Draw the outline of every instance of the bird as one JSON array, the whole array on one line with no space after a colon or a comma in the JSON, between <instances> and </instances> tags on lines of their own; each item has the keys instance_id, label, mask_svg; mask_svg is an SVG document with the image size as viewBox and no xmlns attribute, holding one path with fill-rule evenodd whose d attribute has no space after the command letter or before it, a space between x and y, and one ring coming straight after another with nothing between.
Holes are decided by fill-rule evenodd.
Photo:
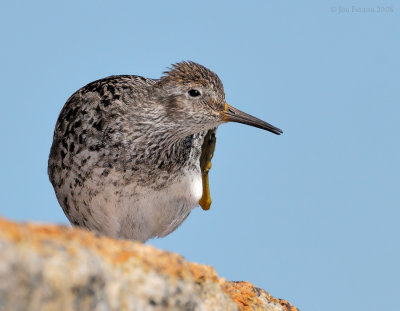
<instances>
[{"instance_id":1,"label":"bird","mask_svg":"<svg viewBox=\"0 0 400 311\"><path fill-rule=\"evenodd\" d=\"M158 80L135 75L113 75L90 83L76 91L63 106L56 123L48 163L48 175L58 201L71 224L112 238L134 240L145 242L151 238L163 237L174 231L188 216L193 209L199 205L205 210L210 209L211 201L208 176L215 148L217 126L227 122L238 122L265 130L280 135L282 130L227 104L223 85L219 77L212 70L192 61L184 61L173 64Z\"/></svg>"}]
</instances>

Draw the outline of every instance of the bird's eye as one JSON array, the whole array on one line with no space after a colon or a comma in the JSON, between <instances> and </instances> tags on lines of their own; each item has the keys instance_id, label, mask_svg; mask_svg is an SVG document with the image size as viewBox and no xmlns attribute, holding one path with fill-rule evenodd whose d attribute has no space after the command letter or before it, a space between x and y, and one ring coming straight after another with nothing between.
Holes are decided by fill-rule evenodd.
<instances>
[{"instance_id":1,"label":"bird's eye","mask_svg":"<svg viewBox=\"0 0 400 311\"><path fill-rule=\"evenodd\" d=\"M199 91L195 89L192 89L188 91L189 95L192 97L197 97L201 95Z\"/></svg>"}]
</instances>

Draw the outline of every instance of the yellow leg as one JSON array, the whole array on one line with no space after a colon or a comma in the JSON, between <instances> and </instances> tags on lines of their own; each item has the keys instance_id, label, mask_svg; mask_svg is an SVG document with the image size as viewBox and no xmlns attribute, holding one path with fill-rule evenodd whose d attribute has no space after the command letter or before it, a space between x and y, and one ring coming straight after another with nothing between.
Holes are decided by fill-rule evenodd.
<instances>
[{"instance_id":1,"label":"yellow leg","mask_svg":"<svg viewBox=\"0 0 400 311\"><path fill-rule=\"evenodd\" d=\"M201 198L199 201L199 203L203 210L209 210L212 202L211 199L209 186L209 182L208 173L211 168L211 162L208 162L204 171L202 174L203 193Z\"/></svg>"},{"instance_id":2,"label":"yellow leg","mask_svg":"<svg viewBox=\"0 0 400 311\"><path fill-rule=\"evenodd\" d=\"M208 131L204 139L200 160L200 166L202 177L203 192L200 201L199 199L199 204L203 210L209 210L211 205L211 200L209 184L209 179L208 175L211 168L211 161L214 153L216 142L215 129L213 129Z\"/></svg>"}]
</instances>

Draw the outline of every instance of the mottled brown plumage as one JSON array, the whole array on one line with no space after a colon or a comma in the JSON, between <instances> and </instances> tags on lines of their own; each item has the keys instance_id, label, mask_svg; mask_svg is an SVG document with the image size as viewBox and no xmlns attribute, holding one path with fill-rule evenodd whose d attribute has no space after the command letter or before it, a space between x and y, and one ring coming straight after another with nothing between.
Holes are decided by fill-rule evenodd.
<instances>
[{"instance_id":1,"label":"mottled brown plumage","mask_svg":"<svg viewBox=\"0 0 400 311\"><path fill-rule=\"evenodd\" d=\"M71 223L114 237L133 239L143 241L156 236L165 236L177 228L199 202L207 209L210 203L208 184L208 172L215 146L215 129L221 124L228 121L239 122L262 128L280 135L280 130L260 120L246 114L226 104L223 86L217 75L205 67L193 62L182 62L174 65L158 80L130 75L108 77L90 83L73 94L64 106L57 121L49 159L48 172L59 202Z\"/></svg>"}]
</instances>

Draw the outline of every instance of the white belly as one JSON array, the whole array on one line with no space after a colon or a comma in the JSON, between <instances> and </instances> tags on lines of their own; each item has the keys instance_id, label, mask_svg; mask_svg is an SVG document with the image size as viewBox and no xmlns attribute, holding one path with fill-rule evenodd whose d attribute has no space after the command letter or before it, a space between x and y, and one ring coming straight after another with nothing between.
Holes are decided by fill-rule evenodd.
<instances>
[{"instance_id":1,"label":"white belly","mask_svg":"<svg viewBox=\"0 0 400 311\"><path fill-rule=\"evenodd\" d=\"M86 226L90 229L112 237L138 240L143 242L153 237L162 237L174 231L186 218L193 208L197 206L202 194L202 181L200 172L188 171L183 174L167 187L157 191L152 189L140 187L134 184L122 185L113 185L114 181L121 180L122 176L113 171L103 180L105 188L89 199L88 190L92 185L86 184L80 195L75 202L80 206L79 211L73 210L71 216L75 218L85 215L87 219ZM83 201L90 202L88 207L84 207Z\"/></svg>"},{"instance_id":2,"label":"white belly","mask_svg":"<svg viewBox=\"0 0 400 311\"><path fill-rule=\"evenodd\" d=\"M194 172L187 173L166 188L158 191L142 189L141 194L136 197L133 201L128 199L123 201L119 209L121 208L120 219L120 223L121 227L118 236L123 238L136 239L143 241L153 237L162 237L174 231L187 217L193 208L197 206L202 194L202 184L201 175Z\"/></svg>"}]
</instances>

